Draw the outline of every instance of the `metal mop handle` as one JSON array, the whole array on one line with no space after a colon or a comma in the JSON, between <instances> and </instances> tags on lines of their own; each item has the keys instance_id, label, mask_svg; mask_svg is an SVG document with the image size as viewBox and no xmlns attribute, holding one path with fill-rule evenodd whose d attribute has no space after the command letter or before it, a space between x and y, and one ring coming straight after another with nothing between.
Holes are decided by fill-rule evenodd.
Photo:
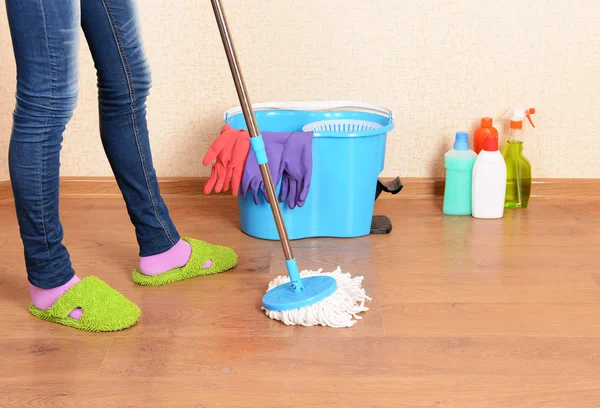
<instances>
[{"instance_id":1,"label":"metal mop handle","mask_svg":"<svg viewBox=\"0 0 600 408\"><path fill-rule=\"evenodd\" d=\"M266 161L266 153L264 153L264 143L258 128L256 120L238 61L237 56L229 30L226 18L222 8L220 0L211 0L213 8L223 43L233 78L243 113L251 139L252 147L257 155L257 159L279 235L286 261L293 261L294 257L282 216L277 197L270 170Z\"/></svg>"}]
</instances>

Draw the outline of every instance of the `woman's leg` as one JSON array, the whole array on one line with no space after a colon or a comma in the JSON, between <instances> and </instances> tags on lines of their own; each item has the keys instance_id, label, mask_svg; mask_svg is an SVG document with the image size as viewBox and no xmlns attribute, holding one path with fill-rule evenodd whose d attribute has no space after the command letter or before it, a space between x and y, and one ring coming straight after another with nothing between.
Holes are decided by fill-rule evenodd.
<instances>
[{"instance_id":1,"label":"woman's leg","mask_svg":"<svg viewBox=\"0 0 600 408\"><path fill-rule=\"evenodd\" d=\"M67 250L62 242L63 231L59 216L59 180L60 152L64 129L72 116L77 101L77 58L80 23L80 0L6 0L7 11L17 68L17 81L16 104L9 153L9 165L18 221L23 242L32 302L31 313L37 317L84 330L97 331L110 331L121 330L134 324L140 316L139 308L96 277L80 281L74 273Z\"/></svg>"},{"instance_id":2,"label":"woman's leg","mask_svg":"<svg viewBox=\"0 0 600 408\"><path fill-rule=\"evenodd\" d=\"M192 245L180 238L160 193L156 173L153 167L146 116L146 103L151 83L150 73L142 42L136 7L134 0L86 0L81 2L82 12L82 26L94 60L98 76L100 128L103 145L119 186L124 197L131 220L135 227L140 250L140 263L139 274L134 273L134 280L141 284L163 284L175 280L173 274L179 274L180 279L227 270L237 263L237 257L232 250L195 241L196 250L192 251ZM179 267L186 267L186 272L178 271ZM157 277L147 282L146 276Z\"/></svg>"},{"instance_id":3,"label":"woman's leg","mask_svg":"<svg viewBox=\"0 0 600 408\"><path fill-rule=\"evenodd\" d=\"M9 153L9 167L17 214L24 250L29 282L37 288L46 289L57 288L70 282L74 277L69 254L62 242L63 231L59 216L59 177L60 153L64 130L72 115L77 99L77 60L80 19L79 0L6 0L7 11L17 68L17 91Z\"/></svg>"},{"instance_id":4,"label":"woman's leg","mask_svg":"<svg viewBox=\"0 0 600 408\"><path fill-rule=\"evenodd\" d=\"M97 71L99 95L100 130L103 145L112 169L125 201L128 212L135 229L141 257L153 256L171 250L181 239L161 196L151 153L146 116L146 101L151 85L150 73L141 40L136 12L132 0L82 0L82 26L94 60Z\"/></svg>"}]
</instances>

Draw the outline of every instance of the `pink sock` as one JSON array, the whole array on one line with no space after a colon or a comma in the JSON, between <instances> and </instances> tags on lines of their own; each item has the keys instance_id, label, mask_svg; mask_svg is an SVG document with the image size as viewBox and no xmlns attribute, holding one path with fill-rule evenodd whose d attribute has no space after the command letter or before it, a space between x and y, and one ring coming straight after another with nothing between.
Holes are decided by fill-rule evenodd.
<instances>
[{"instance_id":1,"label":"pink sock","mask_svg":"<svg viewBox=\"0 0 600 408\"><path fill-rule=\"evenodd\" d=\"M181 239L178 243L169 250L160 254L140 258L140 271L146 275L157 275L168 271L172 269L185 266L190 258L192 253L191 247L189 243Z\"/></svg>"},{"instance_id":2,"label":"pink sock","mask_svg":"<svg viewBox=\"0 0 600 408\"><path fill-rule=\"evenodd\" d=\"M30 294L33 305L41 310L47 310L51 308L59 297L65 294L69 289L80 281L79 277L75 276L65 284L52 289L43 289L30 285ZM80 320L83 313L79 307L69 313L70 317L76 320Z\"/></svg>"}]
</instances>

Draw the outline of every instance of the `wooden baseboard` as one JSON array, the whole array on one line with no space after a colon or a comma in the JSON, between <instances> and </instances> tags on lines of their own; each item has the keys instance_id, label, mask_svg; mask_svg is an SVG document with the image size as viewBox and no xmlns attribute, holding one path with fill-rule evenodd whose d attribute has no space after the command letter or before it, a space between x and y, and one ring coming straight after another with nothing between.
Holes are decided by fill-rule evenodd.
<instances>
[{"instance_id":1,"label":"wooden baseboard","mask_svg":"<svg viewBox=\"0 0 600 408\"><path fill-rule=\"evenodd\" d=\"M564 199L573 200L600 200L600 179L536 179L532 185L532 198ZM120 192L114 179L109 177L66 177L61 179L61 197L101 197L120 196ZM406 198L416 199L421 198L442 197L444 190L444 180L433 178L406 178L402 180L405 188L397 195L393 195L382 193L379 199ZM162 178L159 182L162 194L166 196L178 195L183 196L194 196L203 195L202 189L207 178ZM0 204L12 202L12 192L9 181L1 181L0 186Z\"/></svg>"},{"instance_id":2,"label":"wooden baseboard","mask_svg":"<svg viewBox=\"0 0 600 408\"><path fill-rule=\"evenodd\" d=\"M532 183L532 187L531 198L537 198L559 199L580 200L600 200L600 179L582 179L548 178L546 179L534 179ZM405 187L399 195L406 197L415 198L442 197L444 193L444 188L445 180L440 178L408 178L402 180ZM382 193L382 197L387 196Z\"/></svg>"},{"instance_id":3,"label":"wooden baseboard","mask_svg":"<svg viewBox=\"0 0 600 408\"><path fill-rule=\"evenodd\" d=\"M12 190L10 185L10 181L6 180L2 181L0 181L0 204L2 204L13 201L12 200Z\"/></svg>"},{"instance_id":4,"label":"wooden baseboard","mask_svg":"<svg viewBox=\"0 0 600 408\"><path fill-rule=\"evenodd\" d=\"M61 196L66 197L106 196L120 196L121 193L114 179L109 177L82 178L72 177L66 177L61 179ZM159 184L162 195L180 195L191 196L203 194L203 186L208 178L160 178Z\"/></svg>"}]
</instances>

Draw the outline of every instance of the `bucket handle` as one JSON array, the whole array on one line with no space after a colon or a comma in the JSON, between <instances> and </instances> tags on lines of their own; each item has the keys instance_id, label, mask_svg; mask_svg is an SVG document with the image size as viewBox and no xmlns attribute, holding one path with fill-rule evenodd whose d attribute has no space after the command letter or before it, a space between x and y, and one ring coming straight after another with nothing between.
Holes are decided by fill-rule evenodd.
<instances>
[{"instance_id":1,"label":"bucket handle","mask_svg":"<svg viewBox=\"0 0 600 408\"><path fill-rule=\"evenodd\" d=\"M290 110L313 111L317 111L343 109L356 109L373 112L387 117L391 120L393 120L393 112L386 108L377 105L361 102L334 101L328 102L273 102L257 103L252 105L254 111L267 110ZM242 111L240 107L235 107L226 111L224 117L226 122L231 115L240 114Z\"/></svg>"}]
</instances>

